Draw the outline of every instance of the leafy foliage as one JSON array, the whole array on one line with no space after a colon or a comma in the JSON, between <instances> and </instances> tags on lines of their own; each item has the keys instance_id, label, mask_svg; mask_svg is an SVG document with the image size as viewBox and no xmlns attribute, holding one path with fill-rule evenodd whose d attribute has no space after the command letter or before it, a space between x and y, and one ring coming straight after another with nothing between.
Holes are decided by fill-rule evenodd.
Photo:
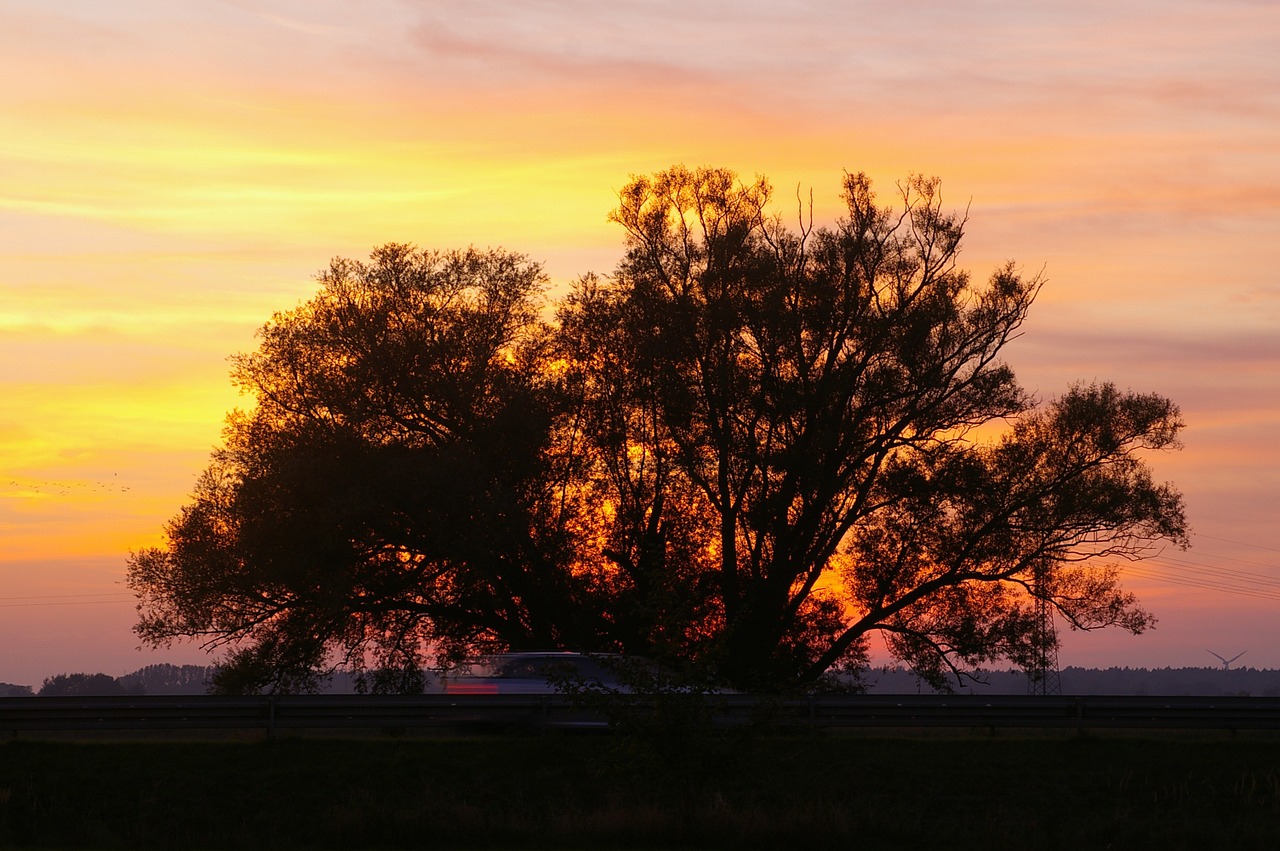
<instances>
[{"instance_id":1,"label":"leafy foliage","mask_svg":"<svg viewBox=\"0 0 1280 851\"><path fill-rule=\"evenodd\" d=\"M548 436L551 387L544 368L547 330L537 318L543 277L536 264L501 251L436 253L390 244L375 252L370 265L337 259L321 277L317 298L265 325L258 352L234 358L234 379L258 404L249 412L234 412L228 419L224 445L198 483L193 502L168 526L169 548L140 551L131 561L131 581L154 606L143 605L138 632L151 643L193 634L219 645L252 636L252 642L235 647L215 681L215 690L314 689L332 650L339 647L351 665L398 668L419 663L424 648L460 653L478 646L529 643L551 645L573 640L573 626L559 617L572 609L575 582L561 571L555 528L539 521L546 502L543 448Z\"/></svg>"},{"instance_id":2,"label":"leafy foliage","mask_svg":"<svg viewBox=\"0 0 1280 851\"><path fill-rule=\"evenodd\" d=\"M1142 454L1177 447L1179 410L1161 397L1084 384L1043 405L1031 399L999 356L1018 331L1042 283L1007 263L979 286L957 265L965 219L944 209L939 181L915 177L900 184L897 205L880 206L864 174L843 179L847 215L832 228L788 227L769 211L770 189L763 177L746 183L727 170L674 168L627 184L611 217L627 233L626 254L611 277L584 276L557 305L554 324L542 320L543 274L529 259L501 251L427 252L396 244L377 249L368 264L338 259L321 276L318 296L264 326L258 351L234 358L234 378L257 406L229 416L225 439L187 507L168 525L168 546L133 555L129 580L141 597L138 632L150 644L190 635L230 649L218 690L312 689L329 665L396 672L486 649L566 648L642 654L749 689L809 688L865 665L868 635L883 632L892 651L932 681L1003 656L1024 665L1050 637L1035 628L1035 600L1044 598L1075 627L1145 630L1153 620L1120 585L1116 560L1141 557L1162 539L1185 545L1185 522L1178 491L1153 480Z\"/></svg>"},{"instance_id":3,"label":"leafy foliage","mask_svg":"<svg viewBox=\"0 0 1280 851\"><path fill-rule=\"evenodd\" d=\"M124 683L109 675L101 673L89 674L83 673L60 674L45 679L36 696L43 697L72 697L95 696L139 695L144 693L144 688L138 683Z\"/></svg>"},{"instance_id":4,"label":"leafy foliage","mask_svg":"<svg viewBox=\"0 0 1280 851\"><path fill-rule=\"evenodd\" d=\"M145 666L119 678L119 682L127 688L138 689L142 693L155 695L178 694L202 694L207 691L212 673L212 668L200 665L185 665L179 666L163 663Z\"/></svg>"}]
</instances>

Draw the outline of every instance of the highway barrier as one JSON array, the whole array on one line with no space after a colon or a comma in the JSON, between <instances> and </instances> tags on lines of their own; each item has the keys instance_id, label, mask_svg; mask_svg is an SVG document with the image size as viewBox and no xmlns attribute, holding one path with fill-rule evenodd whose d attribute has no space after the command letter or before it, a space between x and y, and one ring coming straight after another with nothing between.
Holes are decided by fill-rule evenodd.
<instances>
[{"instance_id":1,"label":"highway barrier","mask_svg":"<svg viewBox=\"0 0 1280 851\"><path fill-rule=\"evenodd\" d=\"M621 695L604 700L577 701L565 695L425 695L404 696L350 695L62 697L0 698L0 735L79 731L260 731L422 729L462 732L607 728L610 715L633 718L658 709L653 697ZM1004 695L824 695L789 697L727 694L664 696L662 700L702 700L713 724L730 726L754 723L785 728L958 728L1216 730L1280 730L1280 697L1028 696Z\"/></svg>"}]
</instances>

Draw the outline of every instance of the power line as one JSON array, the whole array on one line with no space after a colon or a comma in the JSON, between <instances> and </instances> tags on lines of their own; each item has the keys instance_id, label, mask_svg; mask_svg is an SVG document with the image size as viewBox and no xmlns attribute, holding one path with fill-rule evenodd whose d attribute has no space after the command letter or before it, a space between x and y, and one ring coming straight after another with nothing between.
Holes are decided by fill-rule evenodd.
<instances>
[{"instance_id":1,"label":"power line","mask_svg":"<svg viewBox=\"0 0 1280 851\"><path fill-rule=\"evenodd\" d=\"M10 608L15 607L62 606L91 605L133 604L135 601L132 599L122 600L101 600L79 601L36 602L28 603L0 603L0 607Z\"/></svg>"},{"instance_id":2,"label":"power line","mask_svg":"<svg viewBox=\"0 0 1280 851\"><path fill-rule=\"evenodd\" d=\"M1244 559L1230 556L1209 554L1211 558L1242 563L1262 567L1277 569L1275 564L1264 562L1255 561L1250 559Z\"/></svg>"},{"instance_id":3,"label":"power line","mask_svg":"<svg viewBox=\"0 0 1280 851\"><path fill-rule=\"evenodd\" d=\"M1280 592L1280 583L1268 577L1256 577L1225 569L1208 566L1195 566L1152 559L1145 565L1149 571L1153 565L1176 574L1197 578L1201 581L1251 590Z\"/></svg>"},{"instance_id":4,"label":"power line","mask_svg":"<svg viewBox=\"0 0 1280 851\"><path fill-rule=\"evenodd\" d=\"M1203 589L1263 599L1280 601L1280 587L1273 590L1230 583L1199 575L1172 575L1168 572L1145 566L1135 564L1124 567L1124 572L1141 577L1157 580L1163 583Z\"/></svg>"},{"instance_id":5,"label":"power line","mask_svg":"<svg viewBox=\"0 0 1280 851\"><path fill-rule=\"evenodd\" d=\"M136 602L136 597L128 592L115 592L51 595L35 595L0 597L0 607L8 608L19 607L85 605L106 605L130 603ZM119 599L84 599L87 598L106 598L114 597Z\"/></svg>"},{"instance_id":6,"label":"power line","mask_svg":"<svg viewBox=\"0 0 1280 851\"><path fill-rule=\"evenodd\" d=\"M1159 581L1163 585L1174 585L1250 597L1258 599L1280 601L1280 592L1257 591L1243 588L1231 587L1190 577L1171 576L1166 573L1154 570L1141 568L1131 568L1127 571L1132 575Z\"/></svg>"},{"instance_id":7,"label":"power line","mask_svg":"<svg viewBox=\"0 0 1280 851\"><path fill-rule=\"evenodd\" d=\"M1133 575L1167 584L1269 600L1280 600L1280 566L1253 560L1196 551L1200 559L1179 554L1163 554L1126 565L1122 570ZM1208 535L1196 536L1261 550L1280 551L1274 547ZM1248 570L1221 565L1222 560L1264 568L1266 571Z\"/></svg>"},{"instance_id":8,"label":"power line","mask_svg":"<svg viewBox=\"0 0 1280 851\"><path fill-rule=\"evenodd\" d=\"M1280 576L1259 573L1246 571L1167 556L1161 556L1149 560L1153 563L1160 564L1176 569L1184 570L1188 572L1209 574L1233 581L1280 587Z\"/></svg>"},{"instance_id":9,"label":"power line","mask_svg":"<svg viewBox=\"0 0 1280 851\"><path fill-rule=\"evenodd\" d=\"M1200 538L1204 538L1224 542L1231 543L1256 549L1262 549L1280 552L1280 548L1219 537L1196 533L1193 537Z\"/></svg>"},{"instance_id":10,"label":"power line","mask_svg":"<svg viewBox=\"0 0 1280 851\"><path fill-rule=\"evenodd\" d=\"M0 601L25 600L72 599L72 598L117 596L132 593L125 591L117 592L82 593L74 594L50 594L0 597Z\"/></svg>"}]
</instances>

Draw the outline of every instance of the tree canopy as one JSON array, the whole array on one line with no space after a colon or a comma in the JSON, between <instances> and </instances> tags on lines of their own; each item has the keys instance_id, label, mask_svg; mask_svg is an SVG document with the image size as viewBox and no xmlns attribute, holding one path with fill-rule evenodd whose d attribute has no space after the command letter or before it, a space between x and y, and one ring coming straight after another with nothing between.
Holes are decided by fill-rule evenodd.
<instances>
[{"instance_id":1,"label":"tree canopy","mask_svg":"<svg viewBox=\"0 0 1280 851\"><path fill-rule=\"evenodd\" d=\"M167 525L167 545L133 554L128 579L140 598L138 632L150 644L191 636L229 651L216 685L231 691L306 688L328 665L395 670L491 649L619 650L710 673L742 689L805 688L865 663L869 635L879 631L894 654L930 680L1003 658L1027 665L1053 636L1037 628L1036 601L1046 601L1074 627L1144 630L1154 621L1121 586L1118 563L1148 554L1162 541L1187 544L1181 496L1153 478L1144 454L1176 447L1181 415L1170 400L1101 384L1077 385L1045 403L1030 398L1000 354L1017 335L1042 282L1007 263L979 285L957 264L966 218L944 209L938 180L915 177L901 183L896 204L880 204L864 174L844 176L846 215L830 228L789 227L771 209L767 180L743 181L727 170L674 168L629 182L610 217L626 234L626 253L610 276L585 275L551 305L539 264L505 250L426 251L394 243L375 250L369 263L337 259L320 276L317 296L263 326L257 351L234 357L233 379L256 403L228 417L224 439L186 507Z\"/></svg>"}]
</instances>

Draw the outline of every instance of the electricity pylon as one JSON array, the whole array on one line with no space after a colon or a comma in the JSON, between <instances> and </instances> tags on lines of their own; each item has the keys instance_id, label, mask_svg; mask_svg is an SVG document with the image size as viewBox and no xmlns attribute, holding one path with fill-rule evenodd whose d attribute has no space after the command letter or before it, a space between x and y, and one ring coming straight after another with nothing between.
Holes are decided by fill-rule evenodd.
<instances>
[{"instance_id":1,"label":"electricity pylon","mask_svg":"<svg viewBox=\"0 0 1280 851\"><path fill-rule=\"evenodd\" d=\"M1028 693L1032 695L1062 695L1058 656L1058 648L1053 611L1047 592L1042 591L1048 568L1038 568L1035 572L1035 582L1033 588L1035 603L1034 645L1035 651L1034 663L1028 671Z\"/></svg>"}]
</instances>

